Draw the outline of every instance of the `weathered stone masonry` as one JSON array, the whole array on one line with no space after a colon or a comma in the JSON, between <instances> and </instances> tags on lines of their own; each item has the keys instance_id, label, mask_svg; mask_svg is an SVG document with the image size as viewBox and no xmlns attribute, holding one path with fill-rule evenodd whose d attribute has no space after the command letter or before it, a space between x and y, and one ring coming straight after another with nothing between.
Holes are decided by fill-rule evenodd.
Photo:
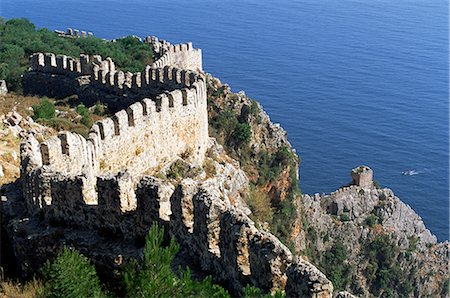
<instances>
[{"instance_id":1,"label":"weathered stone masonry","mask_svg":"<svg viewBox=\"0 0 450 298\"><path fill-rule=\"evenodd\" d=\"M91 57L82 54L79 58L74 58L63 55L55 55L51 53L36 53L30 57L31 66L30 71L23 78L24 93L42 95L58 98L63 98L75 94L88 105L94 105L98 100L108 105L110 109L115 110L125 109L133 103L146 97L154 99L160 93L192 87L194 83L203 78L198 72L202 72L201 50L192 48L192 43L173 46L167 42L161 43L153 40L152 44L155 49L155 54L158 58L153 64L148 66L141 72L133 73L117 70L114 62L109 58L103 59L98 54Z\"/></svg>"},{"instance_id":2,"label":"weathered stone masonry","mask_svg":"<svg viewBox=\"0 0 450 298\"><path fill-rule=\"evenodd\" d=\"M203 76L186 70L181 70L167 66L163 68L147 68L141 80L141 73L131 74L127 81L122 71L115 72L115 67L111 59L102 60L96 55L93 63L89 63L89 57L84 55L78 59L50 54L36 53L31 58L31 71L76 77L90 73L91 84L99 88L114 90L134 89L135 93L145 97L147 90L152 99L146 98L132 104L126 109L118 111L113 117L105 119L94 124L87 139L74 133L64 132L46 141L29 151L36 163L25 173L28 183L25 189L31 203L40 205L44 202L50 202L51 197L42 197L46 192L32 190L36 185L34 177L39 170L48 173L59 173L65 175L83 177L83 195L87 203L96 204L98 195L95 190L97 176L107 174L118 174L121 169L126 169L137 180L143 173L161 166L183 155L190 162L196 165L201 165L205 154L208 137L208 131L205 82ZM165 89L162 94L152 95ZM30 159L23 153L23 159ZM30 144L37 142L29 139Z\"/></svg>"},{"instance_id":3,"label":"weathered stone masonry","mask_svg":"<svg viewBox=\"0 0 450 298\"><path fill-rule=\"evenodd\" d=\"M331 297L333 286L319 270L300 258L293 259L291 252L272 234L260 231L244 212L226 202L219 191L210 185L188 178L175 185L146 175L180 157L195 166L202 165L208 145L208 131L206 87L201 70L201 51L193 49L191 44L175 45L150 37L147 42L153 44L158 60L142 72L133 74L116 71L114 62L108 58L82 56L78 59L50 54L37 53L32 56L30 73L24 78L24 87L29 93L52 94L56 89L60 96L72 92L93 101L90 95L105 96L103 101L120 109L111 117L94 124L87 138L74 133L64 132L41 143L31 134L21 143L21 176L29 213L42 215L47 221L64 223L64 225L88 229L109 230L125 239L136 239L146 234L152 223L157 222L166 227L204 270L212 273L215 279L227 284L234 293L238 293L246 284L253 284L265 290L286 289L287 297Z\"/></svg>"}]
</instances>

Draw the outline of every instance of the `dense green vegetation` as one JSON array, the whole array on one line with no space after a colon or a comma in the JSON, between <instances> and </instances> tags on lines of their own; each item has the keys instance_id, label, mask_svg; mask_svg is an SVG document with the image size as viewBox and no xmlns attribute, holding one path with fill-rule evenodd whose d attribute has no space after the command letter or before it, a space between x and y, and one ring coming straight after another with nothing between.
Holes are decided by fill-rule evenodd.
<instances>
[{"instance_id":1,"label":"dense green vegetation","mask_svg":"<svg viewBox=\"0 0 450 298\"><path fill-rule=\"evenodd\" d=\"M271 223L271 231L285 243L289 245L292 225L297 217L297 210L293 202L295 196L300 194L296 169L297 157L288 147L282 146L274 154L269 154L265 151L261 150L258 155L258 163L259 175L257 184L262 185L277 180L282 170L288 168L289 170L289 177L291 181L291 189L286 199L280 202L273 202L274 207L274 213Z\"/></svg>"},{"instance_id":2,"label":"dense green vegetation","mask_svg":"<svg viewBox=\"0 0 450 298\"><path fill-rule=\"evenodd\" d=\"M89 128L91 127L93 123L91 114L89 112L88 108L83 104L79 104L76 109L77 113L81 115L82 117L81 121L80 122L84 125Z\"/></svg>"},{"instance_id":3,"label":"dense green vegetation","mask_svg":"<svg viewBox=\"0 0 450 298\"><path fill-rule=\"evenodd\" d=\"M286 146L282 146L276 152L272 154L268 154L266 150L261 150L258 154L258 161L259 175L257 183L260 184L264 184L270 181L276 180L279 176L284 167L289 167L290 171L289 175L292 180L292 195L299 193L298 182L296 170L296 166L297 158L293 152Z\"/></svg>"},{"instance_id":4,"label":"dense green vegetation","mask_svg":"<svg viewBox=\"0 0 450 298\"><path fill-rule=\"evenodd\" d=\"M241 122L234 112L230 109L226 109L214 116L210 120L210 126L214 128L216 132L218 137L226 144L233 147L236 150L244 150L249 141L251 137L251 130L250 125L246 122Z\"/></svg>"},{"instance_id":5,"label":"dense green vegetation","mask_svg":"<svg viewBox=\"0 0 450 298\"><path fill-rule=\"evenodd\" d=\"M44 297L54 298L65 297L69 298L88 297L107 297L102 289L94 267L87 258L76 251L65 248L52 263L47 262L44 268L44 278L47 282L44 286Z\"/></svg>"},{"instance_id":6,"label":"dense green vegetation","mask_svg":"<svg viewBox=\"0 0 450 298\"><path fill-rule=\"evenodd\" d=\"M293 202L296 195L301 194L298 185L297 170L298 158L288 146L281 146L276 152L271 152L261 149L256 152L249 145L252 135L252 126L261 125L261 110L256 101L250 99L250 104L243 104L239 111L227 106L223 109L216 103L224 100L229 103L238 101L238 96L231 93L225 94L223 85L215 89L213 84L208 84L208 100L210 135L216 138L222 144L229 155L238 160L250 177L251 185L247 201L253 213L253 219L258 222L268 222L272 232L282 241L290 246L291 228L297 216L297 210ZM276 184L285 170L289 170L290 189L288 189L284 200L270 199L267 193L267 187Z\"/></svg>"},{"instance_id":7,"label":"dense green vegetation","mask_svg":"<svg viewBox=\"0 0 450 298\"><path fill-rule=\"evenodd\" d=\"M9 90L16 91L20 91L21 87L21 75L26 71L29 66L28 57L35 52L49 52L57 54L63 54L74 57L78 57L80 53L92 55L100 55L105 58L110 56L121 70L134 72L140 71L153 61L153 52L151 47L141 42L136 38L130 36L119 39L113 42L94 37L78 38L63 38L52 32L47 29L42 29L36 30L36 26L26 19L11 19L6 21L0 17L0 79L6 79Z\"/></svg>"},{"instance_id":8,"label":"dense green vegetation","mask_svg":"<svg viewBox=\"0 0 450 298\"><path fill-rule=\"evenodd\" d=\"M372 227L376 225L379 221L379 220L378 216L372 213L370 214L369 214L365 221L366 224L370 227Z\"/></svg>"},{"instance_id":9,"label":"dense green vegetation","mask_svg":"<svg viewBox=\"0 0 450 298\"><path fill-rule=\"evenodd\" d=\"M155 224L151 228L146 238L146 243L142 260L132 260L127 266L123 274L125 297L131 297L206 297L226 298L231 297L227 290L213 282L210 276L200 281L192 278L189 268L182 270L173 271L172 262L180 247L173 238L167 246L163 246L164 229ZM114 297L101 284L94 267L87 258L75 250L64 248L54 261L46 263L43 270L43 278L45 282L42 289L38 288L33 296L52 297L66 297L70 298L85 297ZM269 294L264 294L259 288L248 286L243 289L244 297L252 298L261 297L273 297ZM284 297L283 293L277 292L274 297Z\"/></svg>"},{"instance_id":10,"label":"dense green vegetation","mask_svg":"<svg viewBox=\"0 0 450 298\"><path fill-rule=\"evenodd\" d=\"M40 103L33 105L33 113L32 118L40 123L53 128L58 131L64 130L78 133L86 137L93 123L92 117L94 114L90 112L88 108L82 104L79 104L73 112L65 102L56 102L59 104L58 109L62 110L66 113L66 117L58 117L56 114L56 109L54 101L44 97L40 99Z\"/></svg>"},{"instance_id":11,"label":"dense green vegetation","mask_svg":"<svg viewBox=\"0 0 450 298\"><path fill-rule=\"evenodd\" d=\"M48 98L44 97L41 100L40 104L36 105L33 105L33 119L36 120L42 119L43 120L49 120L56 117L55 108L55 106Z\"/></svg>"},{"instance_id":12,"label":"dense green vegetation","mask_svg":"<svg viewBox=\"0 0 450 298\"><path fill-rule=\"evenodd\" d=\"M407 297L413 290L413 277L416 272L404 272L396 261L399 253L399 249L397 245L395 245L388 235L381 235L376 237L365 245L363 254L368 261L366 272L366 277L371 285L371 292L375 294L376 296L381 295L384 297L395 297L396 293L403 297Z\"/></svg>"},{"instance_id":13,"label":"dense green vegetation","mask_svg":"<svg viewBox=\"0 0 450 298\"><path fill-rule=\"evenodd\" d=\"M351 266L346 262L347 256L347 251L342 242L337 241L324 255L322 261L320 265L321 269L332 282L336 289L345 289L347 285L351 283Z\"/></svg>"},{"instance_id":14,"label":"dense green vegetation","mask_svg":"<svg viewBox=\"0 0 450 298\"><path fill-rule=\"evenodd\" d=\"M342 213L340 216L340 220L343 222L347 222L350 221L350 218L348 213Z\"/></svg>"}]
</instances>

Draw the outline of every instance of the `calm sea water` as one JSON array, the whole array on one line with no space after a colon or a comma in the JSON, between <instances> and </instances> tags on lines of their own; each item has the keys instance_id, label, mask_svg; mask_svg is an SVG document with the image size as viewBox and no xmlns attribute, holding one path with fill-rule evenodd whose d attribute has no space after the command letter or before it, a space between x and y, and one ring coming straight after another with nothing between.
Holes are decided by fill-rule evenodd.
<instances>
[{"instance_id":1,"label":"calm sea water","mask_svg":"<svg viewBox=\"0 0 450 298\"><path fill-rule=\"evenodd\" d=\"M133 34L142 36L157 35L174 43L190 41L204 50L204 68L230 85L234 91L245 90L247 95L261 102L273 121L278 122L287 130L290 140L302 158L300 173L302 190L306 193L329 192L348 182L350 169L363 163L372 167L380 184L393 189L396 194L422 216L428 228L442 240L449 239L449 183L448 2L443 0L325 0L277 1L269 0L193 1L131 0L127 1L65 0L0 0L0 15L7 18L27 17L39 27L62 29L69 27L92 31L97 37L112 38ZM420 174L412 176L402 176L402 171L416 169Z\"/></svg>"}]
</instances>

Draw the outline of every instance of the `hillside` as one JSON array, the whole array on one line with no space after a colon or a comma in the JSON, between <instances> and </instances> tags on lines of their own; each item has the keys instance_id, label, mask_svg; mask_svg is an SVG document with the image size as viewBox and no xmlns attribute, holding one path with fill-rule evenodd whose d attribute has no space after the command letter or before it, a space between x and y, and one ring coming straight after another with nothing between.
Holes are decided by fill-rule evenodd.
<instances>
[{"instance_id":1,"label":"hillside","mask_svg":"<svg viewBox=\"0 0 450 298\"><path fill-rule=\"evenodd\" d=\"M145 237L154 222L166 228L166 240L173 236L181 246L173 265L189 266L197 279L209 275L234 296L242 295L246 285L253 285L267 293L282 290L286 296L331 297L349 297L351 293L365 297L448 296L449 258L449 243L438 243L417 214L389 189L376 187L371 180L365 184L355 181L328 195L302 195L298 185L300 160L280 125L272 123L260 104L246 96L244 92L233 93L228 85L201 70L201 51L193 48L191 43L175 45L149 37L143 42L133 37L125 38L119 49L115 43L88 37L69 38L44 30L35 31L33 24L23 20L12 20L1 24L1 41L8 41L2 53L9 53L13 47L16 59L0 57L9 69L0 79L13 80L13 92L1 96L1 138L2 252L1 265L7 277L31 278L50 259L66 246L78 250L93 262L102 281L117 295L123 294L122 273L128 263L143 256ZM142 50L147 58L134 56L115 65L110 56L130 51L130 46ZM55 48L31 47L15 37L20 34L26 40L50 38ZM71 48L74 56L84 52L80 59L41 53L33 54L29 71L26 57L36 52L66 53L61 44ZM150 62L142 73L125 72L136 62L138 68ZM17 72L25 73L23 80L18 80ZM22 89L34 96L23 95ZM68 64L80 65L71 69Z\"/></svg>"}]
</instances>

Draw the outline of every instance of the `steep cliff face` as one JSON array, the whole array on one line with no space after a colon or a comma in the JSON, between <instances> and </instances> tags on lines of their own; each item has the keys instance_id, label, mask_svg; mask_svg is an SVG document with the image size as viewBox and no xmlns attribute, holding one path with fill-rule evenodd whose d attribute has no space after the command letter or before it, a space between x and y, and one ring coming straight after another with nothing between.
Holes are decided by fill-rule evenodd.
<instances>
[{"instance_id":1,"label":"steep cliff face","mask_svg":"<svg viewBox=\"0 0 450 298\"><path fill-rule=\"evenodd\" d=\"M280 125L272 122L259 103L247 97L244 92L233 93L228 85L221 83L219 79L208 75L207 80L209 122L210 126L209 133L213 136L224 146L227 153L241 162L242 167L253 184L261 186L275 205L289 197L292 198L298 187L298 173L299 159L288 140L286 132ZM245 139L237 133L248 128L248 137ZM286 155L284 160L282 155L285 151ZM279 153L279 158L274 157Z\"/></svg>"},{"instance_id":2,"label":"steep cliff face","mask_svg":"<svg viewBox=\"0 0 450 298\"><path fill-rule=\"evenodd\" d=\"M252 284L267 292L285 288L291 297L298 297L300 292L304 297L331 297L334 287L319 270L302 258L295 258L286 246L270 233L259 230L248 216L249 211L243 198L248 189L248 179L235 160L228 157L221 146L211 139L204 166L200 169L180 159L162 169L156 177L144 176L136 187L137 209L123 211L117 203L121 187L120 179L126 178L126 173L121 177L98 182L98 192L108 192L109 203L105 205L103 201L97 205L83 205L78 198L75 184L69 188L52 190L52 202L33 214L27 213L24 199L14 186L5 189L5 195L2 199L3 212L6 216L5 222L14 252L22 272L33 274L48 259L64 246L74 247L90 257L108 281L117 279L117 273L130 258L137 258L142 253L141 240L153 223L157 223L165 227L169 235L175 237L182 247L182 253L177 262L182 265L189 265L197 273L206 272L212 275L215 280L222 283L235 295L239 295L245 285Z\"/></svg>"},{"instance_id":3,"label":"steep cliff face","mask_svg":"<svg viewBox=\"0 0 450 298\"><path fill-rule=\"evenodd\" d=\"M436 243L436 238L427 230L419 216L388 189L349 187L341 189L329 195L300 196L297 190L299 160L287 139L285 131L278 125L272 123L259 104L240 93L236 94L218 80L207 76L210 134L218 140L210 139L206 159L201 167L193 167L182 160L169 164L142 183L154 199L158 197L158 208L149 206L149 212L158 218L184 246L177 263L189 265L199 271L214 272L217 280L228 283L230 289L237 292L249 281L265 289L285 288L288 296L299 294L312 297L331 297L333 290L345 290L363 296L446 296L448 275L449 243ZM129 213L121 219L102 213L99 220L109 223L111 227L104 227L94 222L88 227L64 220L73 210L65 210L60 214L44 220L45 215L29 216L17 182L2 188L2 224L8 231L16 257L24 272L32 273L48 258L64 245L73 246L92 257L100 271L110 280L117 278L117 272L130 257L137 258L142 251L141 242L149 223L141 220L137 226ZM191 237L195 216L204 218L198 237ZM235 239L236 228L244 225L247 238ZM183 225L166 224L175 212ZM214 204L198 205L195 212L194 198ZM238 250L231 253L223 243L229 243ZM336 293L337 297L352 297L347 291ZM294 257L284 244L291 244L292 252L303 257ZM282 242L266 232L267 230L282 238ZM98 218L87 211L85 218ZM221 260L216 256L224 252L226 257ZM257 201L267 199L267 206ZM205 218L201 210L209 212ZM267 259L268 250L273 258Z\"/></svg>"},{"instance_id":4,"label":"steep cliff face","mask_svg":"<svg viewBox=\"0 0 450 298\"><path fill-rule=\"evenodd\" d=\"M282 128L270 122L269 118L257 103L246 97L244 93L232 93L227 85L223 84L217 79L208 76L208 103L210 123L210 135L215 136L229 154L239 160L250 181L255 187L268 195L271 203L266 209L272 206L274 210L283 210L278 202L291 201L295 206L295 215L284 213L289 235L284 235L272 217L260 216L261 221L266 221L266 227L282 238L285 243L290 244L294 252L306 258L332 280L338 297L350 297L349 293L343 290L365 297L393 295L397 297L440 296L448 295L449 257L449 242L437 243L436 238L425 226L420 217L409 206L405 204L389 189L353 186L340 189L328 195L296 195L295 188L299 160L292 149ZM239 123L247 123L251 129L251 135L246 146L239 146L233 139L233 133L221 126L222 114L227 120L232 116L237 117ZM286 147L295 157L292 162L280 163L280 167L264 158L262 152L276 153L279 149ZM264 166L276 168L276 174L265 180ZM250 201L250 208L255 213L254 209Z\"/></svg>"},{"instance_id":5,"label":"steep cliff face","mask_svg":"<svg viewBox=\"0 0 450 298\"><path fill-rule=\"evenodd\" d=\"M308 255L309 260L318 266L333 281L336 288L342 290L346 289L365 297L391 295L403 297L412 296L440 296L446 294L446 281L448 277L449 243L437 243L436 238L425 226L420 217L407 205L400 201L389 188L379 189L374 187L367 189L355 185L339 189L339 190L328 195L303 195L301 201L297 202L299 217L298 224L302 231L296 240L297 247Z\"/></svg>"}]
</instances>

